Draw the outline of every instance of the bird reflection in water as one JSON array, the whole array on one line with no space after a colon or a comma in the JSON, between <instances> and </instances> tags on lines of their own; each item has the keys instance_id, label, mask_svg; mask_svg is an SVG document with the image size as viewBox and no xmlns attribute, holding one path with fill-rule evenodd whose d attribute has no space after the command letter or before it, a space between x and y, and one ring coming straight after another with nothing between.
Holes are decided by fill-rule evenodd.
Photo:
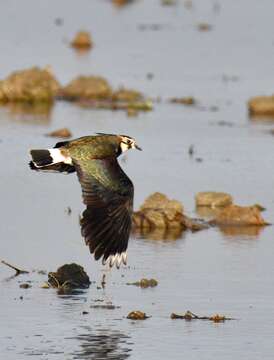
<instances>
[{"instance_id":1,"label":"bird reflection in water","mask_svg":"<svg viewBox=\"0 0 274 360\"><path fill-rule=\"evenodd\" d=\"M119 331L112 330L106 329L102 329L94 333L91 328L86 328L89 330L88 333L80 334L73 338L79 342L80 349L72 353L73 359L79 359L106 360L104 359L120 360L127 359L130 355L131 350L128 346L131 344L128 341L129 337L123 334Z\"/></svg>"}]
</instances>

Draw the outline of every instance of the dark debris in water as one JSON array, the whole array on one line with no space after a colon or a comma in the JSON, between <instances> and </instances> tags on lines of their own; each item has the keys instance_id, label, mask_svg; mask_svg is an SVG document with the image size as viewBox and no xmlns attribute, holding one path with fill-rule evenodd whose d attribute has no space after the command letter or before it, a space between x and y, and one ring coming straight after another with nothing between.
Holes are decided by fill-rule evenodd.
<instances>
[{"instance_id":1,"label":"dark debris in water","mask_svg":"<svg viewBox=\"0 0 274 360\"><path fill-rule=\"evenodd\" d=\"M198 320L208 320L217 323L223 322L227 320L235 320L234 318L223 316L225 315L215 314L211 316L199 316L190 311L186 311L186 313L184 314L178 314L172 313L170 316L171 319L183 319L187 321Z\"/></svg>"},{"instance_id":2,"label":"dark debris in water","mask_svg":"<svg viewBox=\"0 0 274 360\"><path fill-rule=\"evenodd\" d=\"M213 28L214 27L210 24L206 23L199 23L197 26L198 31L204 32L211 31Z\"/></svg>"},{"instance_id":3,"label":"dark debris in water","mask_svg":"<svg viewBox=\"0 0 274 360\"><path fill-rule=\"evenodd\" d=\"M95 309L100 309L113 310L121 308L119 307L121 306L116 306L112 304L103 304L101 305L91 305L90 308Z\"/></svg>"},{"instance_id":4,"label":"dark debris in water","mask_svg":"<svg viewBox=\"0 0 274 360\"><path fill-rule=\"evenodd\" d=\"M158 285L158 281L157 280L152 278L153 279L148 279L145 278L141 279L142 280L135 282L125 284L127 285L132 285L137 286L142 288L155 287Z\"/></svg>"},{"instance_id":5,"label":"dark debris in water","mask_svg":"<svg viewBox=\"0 0 274 360\"><path fill-rule=\"evenodd\" d=\"M25 270L20 269L17 267L3 260L2 259L1 263L7 266L15 271L15 276L17 276L21 274L27 274L30 272Z\"/></svg>"},{"instance_id":6,"label":"dark debris in water","mask_svg":"<svg viewBox=\"0 0 274 360\"><path fill-rule=\"evenodd\" d=\"M77 264L73 263L71 264L66 264L58 268L56 272L50 272L48 275L48 282L51 287L60 289L61 290L66 290L84 288L88 288L91 282L88 276L82 267Z\"/></svg>"},{"instance_id":7,"label":"dark debris in water","mask_svg":"<svg viewBox=\"0 0 274 360\"><path fill-rule=\"evenodd\" d=\"M31 288L31 285L28 283L23 283L19 285L20 288L25 289Z\"/></svg>"},{"instance_id":8,"label":"dark debris in water","mask_svg":"<svg viewBox=\"0 0 274 360\"><path fill-rule=\"evenodd\" d=\"M182 97L180 98L174 97L169 99L170 103L180 104L185 105L194 105L198 102L197 101L194 97Z\"/></svg>"}]
</instances>

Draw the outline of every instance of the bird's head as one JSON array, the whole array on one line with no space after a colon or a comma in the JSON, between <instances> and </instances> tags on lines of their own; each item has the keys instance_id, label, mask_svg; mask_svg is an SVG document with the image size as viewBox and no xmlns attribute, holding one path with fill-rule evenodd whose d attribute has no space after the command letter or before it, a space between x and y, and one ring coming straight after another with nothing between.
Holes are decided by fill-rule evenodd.
<instances>
[{"instance_id":1,"label":"bird's head","mask_svg":"<svg viewBox=\"0 0 274 360\"><path fill-rule=\"evenodd\" d=\"M136 140L128 136L124 135L119 135L120 141L120 148L122 153L132 148L132 149L143 150L136 144Z\"/></svg>"}]
</instances>

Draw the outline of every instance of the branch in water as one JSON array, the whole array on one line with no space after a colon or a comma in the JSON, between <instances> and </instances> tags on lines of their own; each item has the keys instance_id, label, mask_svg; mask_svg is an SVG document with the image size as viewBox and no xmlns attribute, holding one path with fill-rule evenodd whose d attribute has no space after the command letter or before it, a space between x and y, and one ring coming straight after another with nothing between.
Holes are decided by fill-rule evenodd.
<instances>
[{"instance_id":1,"label":"branch in water","mask_svg":"<svg viewBox=\"0 0 274 360\"><path fill-rule=\"evenodd\" d=\"M1 263L11 268L16 272L15 276L17 276L21 274L26 274L30 272L23 270L22 270L10 264L3 260L2 259Z\"/></svg>"}]
</instances>

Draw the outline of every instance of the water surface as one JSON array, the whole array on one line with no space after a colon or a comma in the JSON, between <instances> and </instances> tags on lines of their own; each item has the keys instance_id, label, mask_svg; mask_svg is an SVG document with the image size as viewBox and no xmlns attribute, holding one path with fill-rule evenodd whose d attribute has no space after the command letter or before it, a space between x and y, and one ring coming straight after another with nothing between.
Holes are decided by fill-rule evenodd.
<instances>
[{"instance_id":1,"label":"water surface","mask_svg":"<svg viewBox=\"0 0 274 360\"><path fill-rule=\"evenodd\" d=\"M121 85L138 89L150 96L162 98L153 111L129 119L125 113L84 109L59 101L45 114L38 113L22 115L18 109L0 109L1 212L0 245L1 258L29 270L45 269L50 272L65 263L76 262L85 267L93 283L88 291L71 296L58 296L55 291L39 288L47 277L36 272L11 279L12 271L4 266L0 267L0 355L7 360L12 359L155 359L272 359L274 302L273 226L259 231L249 229L240 232L212 229L193 234L186 233L176 240L155 240L131 237L129 249L129 267L108 274L106 289L99 289L104 267L93 261L80 235L78 218L83 208L80 188L75 175L36 174L28 170L28 148L51 146L54 141L44 136L46 132L68 126L75 137L96 132L126 133L135 137L145 151L128 153L120 162L135 184L135 208L139 206L151 192L160 191L181 201L189 215L195 215L194 195L199 191L216 190L230 192L238 204L247 205L259 202L267 208L264 217L272 223L274 216L273 183L274 141L268 130L274 127L271 122L249 121L245 102L253 95L272 93L274 76L273 25L274 2L270 1L193 1L192 9L185 8L181 0L175 6L163 7L158 0L138 1L122 9L114 8L109 1L60 1L52 3L32 0L21 2L13 0L0 3L0 20L2 32L0 78L4 77L12 71L34 65L45 66L49 64L63 85L79 74L98 74L106 77L115 88ZM169 319L172 312L184 312L188 309L200 315L210 315L216 312L239 319L221 324L202 321L187 322ZM83 28L90 30L94 38L95 48L85 56L78 56L67 44L76 31ZM167 97L195 95L199 102L199 107L190 108L167 103ZM143 277L156 278L160 284L156 288L143 290L126 284ZM152 317L142 323L125 319L131 310L143 310ZM212 31L200 32L195 28L200 21L212 24ZM113 310L90 308L96 304L111 303L120 307ZM19 289L20 282L32 281L32 289ZM188 149L193 143L195 151L194 158L189 158ZM64 20L63 26L55 26L57 16ZM153 80L147 80L147 73L154 73ZM73 211L70 216L65 211L69 205ZM211 106L216 106L218 111L210 111ZM202 162L195 161L195 157L203 158ZM219 126L220 121L230 126Z\"/></svg>"}]
</instances>

